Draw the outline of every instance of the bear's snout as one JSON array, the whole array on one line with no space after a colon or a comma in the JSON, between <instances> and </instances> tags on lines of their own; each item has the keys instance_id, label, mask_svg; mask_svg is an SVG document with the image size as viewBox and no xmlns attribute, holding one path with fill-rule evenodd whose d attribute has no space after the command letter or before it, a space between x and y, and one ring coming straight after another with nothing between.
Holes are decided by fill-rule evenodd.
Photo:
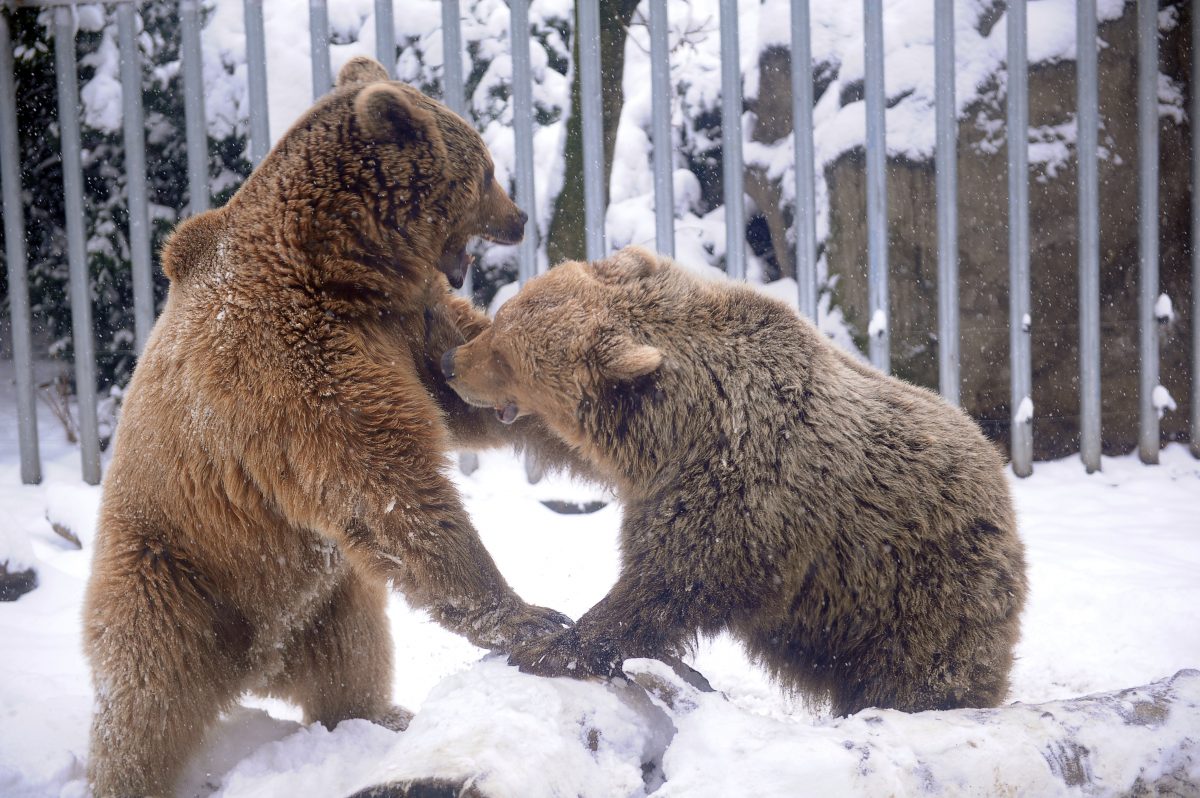
<instances>
[{"instance_id":1,"label":"bear's snout","mask_svg":"<svg viewBox=\"0 0 1200 798\"><path fill-rule=\"evenodd\" d=\"M489 226L483 236L490 239L494 242L507 245L519 243L524 238L525 226L529 218L527 213L514 205L512 209L512 213L505 218Z\"/></svg>"},{"instance_id":2,"label":"bear's snout","mask_svg":"<svg viewBox=\"0 0 1200 798\"><path fill-rule=\"evenodd\" d=\"M443 374L447 380L453 380L455 375L454 372L454 360L457 346L446 351L441 358L440 364Z\"/></svg>"}]
</instances>

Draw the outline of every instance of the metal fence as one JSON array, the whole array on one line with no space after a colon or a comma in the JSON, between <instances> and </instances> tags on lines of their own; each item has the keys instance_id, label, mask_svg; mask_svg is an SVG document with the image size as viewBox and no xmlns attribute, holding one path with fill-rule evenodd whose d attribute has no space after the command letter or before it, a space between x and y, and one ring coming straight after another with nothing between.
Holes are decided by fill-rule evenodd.
<instances>
[{"instance_id":1,"label":"metal fence","mask_svg":"<svg viewBox=\"0 0 1200 798\"><path fill-rule=\"evenodd\" d=\"M71 0L8 0L7 5L51 7L55 24L55 58L61 134L73 332L83 479L93 485L101 480L94 347L83 237L82 187L75 46ZM1100 349L1097 136L1096 0L1077 0L1081 457L1089 473L1100 468ZM1140 287L1140 458L1148 464L1158 461L1159 422L1152 395L1158 384L1158 328L1154 307L1158 291L1157 0L1137 0L1139 35ZM959 403L960 364L958 290L955 78L953 0L929 0L935 4L936 161L939 378L941 393L953 404ZM22 481L40 482L30 318L19 173L12 50L7 18L0 13L0 161L17 393ZM883 371L889 368L884 50L881 0L863 0L864 17L870 361ZM1027 136L1008 136L1012 461L1016 475L1032 472L1032 396ZM103 0L118 13L137 347L142 348L154 320L139 59L134 37L137 0ZM808 0L791 0L792 74L796 191L796 268L799 309L815 319L817 302L811 41ZM598 0L577 0L588 258L604 255L604 169ZM652 134L657 248L668 255L674 251L667 0L648 0L653 98ZM727 241L743 242L745 228L737 1L720 0L723 166ZM179 0L191 214L207 209L209 201L200 40L200 0ZM519 280L527 280L537 272L529 35L512 36L516 202L531 216L519 252ZM262 0L244 0L248 68L250 159L256 165L268 152L267 83ZM1009 3L1007 125L1011 131L1028 129L1028 100L1025 2ZM444 63L444 99L453 110L464 111L459 0L442 0L444 52L460 56ZM327 0L309 0L314 99L331 88ZM1191 252L1193 342L1191 430L1200 427L1200 251ZM374 0L378 57L392 75L397 60L392 0ZM511 30L529 33L528 0L510 0ZM1200 193L1200 125L1192 125L1192 196ZM745 277L744 246L727 245L727 271L733 279ZM1192 202L1192 241L1200 241L1200 203ZM1191 119L1200 119L1200 93L1192 91ZM1192 58L1192 87L1200 86L1200 58ZM1200 14L1192 14L1192 41L1200 41Z\"/></svg>"}]
</instances>

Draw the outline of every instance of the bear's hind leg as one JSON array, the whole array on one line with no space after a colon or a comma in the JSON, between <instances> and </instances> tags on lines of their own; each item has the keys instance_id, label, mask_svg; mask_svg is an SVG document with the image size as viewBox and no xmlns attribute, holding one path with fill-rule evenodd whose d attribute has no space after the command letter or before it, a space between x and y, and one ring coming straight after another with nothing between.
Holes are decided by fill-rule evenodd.
<instances>
[{"instance_id":1,"label":"bear's hind leg","mask_svg":"<svg viewBox=\"0 0 1200 798\"><path fill-rule=\"evenodd\" d=\"M387 593L385 587L351 570L333 592L328 603L317 612L305 629L299 632L285 651L285 673L268 689L271 694L296 703L303 709L306 723L320 722L330 730L345 719L363 718L397 731L405 729L413 714L391 703L392 643L386 612Z\"/></svg>"},{"instance_id":2,"label":"bear's hind leg","mask_svg":"<svg viewBox=\"0 0 1200 798\"><path fill-rule=\"evenodd\" d=\"M233 704L241 690L245 672L244 622L194 591L195 581L160 563L135 583L123 581L89 589L85 626L87 653L92 666L95 702L89 749L89 781L96 797L171 795L183 767L219 714Z\"/></svg>"}]
</instances>

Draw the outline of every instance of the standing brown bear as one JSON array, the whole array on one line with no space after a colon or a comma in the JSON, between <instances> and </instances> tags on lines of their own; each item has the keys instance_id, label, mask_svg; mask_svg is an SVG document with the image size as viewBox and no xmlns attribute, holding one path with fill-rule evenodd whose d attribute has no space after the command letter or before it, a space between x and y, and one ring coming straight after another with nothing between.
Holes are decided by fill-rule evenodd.
<instances>
[{"instance_id":1,"label":"standing brown bear","mask_svg":"<svg viewBox=\"0 0 1200 798\"><path fill-rule=\"evenodd\" d=\"M480 541L447 474L449 447L545 437L538 455L552 460L566 449L531 425L518 432L462 402L446 387L436 363L442 352L486 328L488 319L449 290L464 278L470 236L516 243L527 219L494 180L490 156L477 133L442 105L387 77L379 63L358 58L341 71L337 88L300 119L224 208L198 215L178 227L162 255L171 290L127 393L102 502L93 570L84 607L85 647L93 672L97 708L91 738L91 776L96 796L163 794L171 790L184 760L214 719L246 690L273 695L299 703L307 719L331 726L348 717L368 718L401 729L411 715L390 703L392 647L385 612L387 580L444 626L480 646L503 650L561 628L565 616L526 604L511 590Z\"/></svg>"},{"instance_id":2,"label":"standing brown bear","mask_svg":"<svg viewBox=\"0 0 1200 798\"><path fill-rule=\"evenodd\" d=\"M442 358L453 388L471 404L496 407L506 419L534 413L615 484L624 505L621 575L613 589L571 629L518 648L510 659L532 673L579 676L616 674L624 658L676 653L697 635L729 629L786 684L829 699L838 715L873 706L910 710L995 705L1004 697L1026 589L1025 563L1000 457L969 418L934 395L853 361L790 309L741 285L706 282L645 250L627 249L594 264L567 263L532 281L499 311L492 328Z\"/></svg>"}]
</instances>

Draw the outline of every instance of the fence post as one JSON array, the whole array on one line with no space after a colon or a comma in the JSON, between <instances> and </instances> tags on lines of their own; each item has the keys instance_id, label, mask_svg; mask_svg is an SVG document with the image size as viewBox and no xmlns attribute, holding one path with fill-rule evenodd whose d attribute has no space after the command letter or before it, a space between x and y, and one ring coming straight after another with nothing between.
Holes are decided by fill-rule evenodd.
<instances>
[{"instance_id":1,"label":"fence post","mask_svg":"<svg viewBox=\"0 0 1200 798\"><path fill-rule=\"evenodd\" d=\"M315 100L327 93L332 88L332 74L329 50L329 29L327 5L326 0L310 0L309 6L310 14L310 41L312 72L313 98Z\"/></svg>"},{"instance_id":2,"label":"fence post","mask_svg":"<svg viewBox=\"0 0 1200 798\"><path fill-rule=\"evenodd\" d=\"M267 98L267 81L262 0L244 0L244 21L246 45L250 135L249 150L250 160L253 166L258 166L269 151L270 145L269 120Z\"/></svg>"},{"instance_id":3,"label":"fence post","mask_svg":"<svg viewBox=\"0 0 1200 798\"><path fill-rule=\"evenodd\" d=\"M1157 464L1159 460L1159 421L1154 401L1154 392L1159 382L1159 349L1157 321L1154 310L1159 287L1158 206L1158 4L1156 0L1138 0L1138 96L1137 101L1139 148L1139 238L1140 248L1139 311L1140 330L1139 433L1139 457L1144 464Z\"/></svg>"},{"instance_id":4,"label":"fence post","mask_svg":"<svg viewBox=\"0 0 1200 798\"><path fill-rule=\"evenodd\" d=\"M648 0L651 55L653 157L656 227L656 249L669 257L674 257L673 141L671 128L672 98L670 79L670 55L668 33L667 0Z\"/></svg>"},{"instance_id":5,"label":"fence post","mask_svg":"<svg viewBox=\"0 0 1200 798\"><path fill-rule=\"evenodd\" d=\"M1009 2L1007 26L1008 91L1007 98L1009 240L1011 390L1011 442L1013 471L1018 476L1024 477L1032 474L1032 415L1030 334L1028 206L1028 106L1027 81L1026 0Z\"/></svg>"},{"instance_id":6,"label":"fence post","mask_svg":"<svg viewBox=\"0 0 1200 798\"><path fill-rule=\"evenodd\" d=\"M181 53L184 93L186 141L189 181L189 215L195 215L209 208L208 157L200 35L199 0L180 0Z\"/></svg>"},{"instance_id":7,"label":"fence post","mask_svg":"<svg viewBox=\"0 0 1200 798\"><path fill-rule=\"evenodd\" d=\"M76 69L74 8L59 6L54 9L55 64L61 143L69 272L69 291L72 310L72 326L83 480L90 485L100 484L101 475L96 396L96 375L89 272L85 251L81 143L78 116L79 98Z\"/></svg>"},{"instance_id":8,"label":"fence post","mask_svg":"<svg viewBox=\"0 0 1200 798\"><path fill-rule=\"evenodd\" d=\"M869 324L869 355L873 366L886 373L890 371L890 322L888 302L888 220L886 176L886 135L883 38L881 0L864 0L864 25L865 65L864 88L866 112L866 159L868 246L868 303L871 316Z\"/></svg>"},{"instance_id":9,"label":"fence post","mask_svg":"<svg viewBox=\"0 0 1200 798\"><path fill-rule=\"evenodd\" d=\"M469 122L465 101L462 68L462 53L459 0L442 0L443 75L443 102L453 111ZM460 451L458 455L459 472L469 476L479 468L479 461L477 453L473 451ZM471 301L473 291L473 280L472 269L468 269L459 294Z\"/></svg>"},{"instance_id":10,"label":"fence post","mask_svg":"<svg viewBox=\"0 0 1200 798\"><path fill-rule=\"evenodd\" d=\"M528 216L524 237L518 246L518 279L522 285L537 274L537 258L538 236L533 157L532 96L529 38L528 0L510 0L510 44L512 55L513 122L514 126L516 202Z\"/></svg>"},{"instance_id":11,"label":"fence post","mask_svg":"<svg viewBox=\"0 0 1200 798\"><path fill-rule=\"evenodd\" d=\"M818 293L816 265L815 198L815 176L813 126L813 86L809 0L791 0L791 81L793 97L793 130L795 185L796 275L798 290L798 305L800 310L816 325Z\"/></svg>"},{"instance_id":12,"label":"fence post","mask_svg":"<svg viewBox=\"0 0 1200 798\"><path fill-rule=\"evenodd\" d=\"M1193 7L1191 19L1191 84L1192 88L1191 107L1191 189L1191 246L1192 350L1191 385L1190 450L1195 457L1200 458L1200 89L1200 32L1200 13Z\"/></svg>"},{"instance_id":13,"label":"fence post","mask_svg":"<svg viewBox=\"0 0 1200 798\"><path fill-rule=\"evenodd\" d=\"M117 8L124 123L123 127L129 221L129 236L133 284L136 350L139 355L143 351L155 318L150 242L144 143L145 128L142 101L142 77L138 44L136 39L135 10L133 3L122 3Z\"/></svg>"},{"instance_id":14,"label":"fence post","mask_svg":"<svg viewBox=\"0 0 1200 798\"><path fill-rule=\"evenodd\" d=\"M460 23L460 0L442 0L443 54L443 96L447 106L466 120L467 114L464 93L462 65L462 49Z\"/></svg>"},{"instance_id":15,"label":"fence post","mask_svg":"<svg viewBox=\"0 0 1200 798\"><path fill-rule=\"evenodd\" d=\"M722 154L726 231L726 273L731 279L743 280L745 276L745 232L744 185L741 118L743 105L740 61L737 0L720 0L720 31L722 118Z\"/></svg>"},{"instance_id":16,"label":"fence post","mask_svg":"<svg viewBox=\"0 0 1200 798\"><path fill-rule=\"evenodd\" d=\"M588 260L597 260L605 255L605 218L606 188L604 183L605 161L600 46L600 29L598 0L577 0L578 15L576 37L579 44L583 165L584 179L586 251Z\"/></svg>"},{"instance_id":17,"label":"fence post","mask_svg":"<svg viewBox=\"0 0 1200 798\"><path fill-rule=\"evenodd\" d=\"M1100 303L1099 296L1099 217L1097 148L1098 136L1098 101L1096 0L1077 0L1077 81L1078 131L1077 152L1078 168L1080 347L1080 454L1088 474L1101 469Z\"/></svg>"},{"instance_id":18,"label":"fence post","mask_svg":"<svg viewBox=\"0 0 1200 798\"><path fill-rule=\"evenodd\" d=\"M391 79L395 79L396 53L395 30L392 0L374 0L375 18L376 48L377 57Z\"/></svg>"},{"instance_id":19,"label":"fence post","mask_svg":"<svg viewBox=\"0 0 1200 798\"><path fill-rule=\"evenodd\" d=\"M16 122L16 101L12 45L7 15L0 13L0 183L2 187L9 301L12 330L12 343L17 393L17 415L21 478L24 484L39 484L42 476L38 441L32 351L31 320L26 258L18 133Z\"/></svg>"},{"instance_id":20,"label":"fence post","mask_svg":"<svg viewBox=\"0 0 1200 798\"><path fill-rule=\"evenodd\" d=\"M939 388L944 399L956 407L960 404L960 341L957 188L957 113L955 91L955 37L953 0L935 0L936 157L938 260L938 328Z\"/></svg>"}]
</instances>

